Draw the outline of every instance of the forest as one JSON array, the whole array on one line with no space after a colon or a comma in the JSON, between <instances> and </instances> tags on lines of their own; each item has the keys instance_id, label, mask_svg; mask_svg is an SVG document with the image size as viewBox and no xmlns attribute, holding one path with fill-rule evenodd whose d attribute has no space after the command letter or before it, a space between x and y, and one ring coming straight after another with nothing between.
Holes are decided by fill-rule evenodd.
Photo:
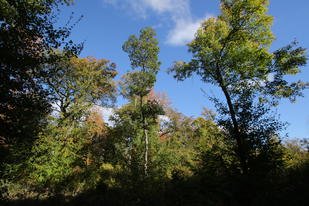
<instances>
[{"instance_id":1,"label":"forest","mask_svg":"<svg viewBox=\"0 0 309 206\"><path fill-rule=\"evenodd\" d=\"M301 80L291 81L286 77L298 75L307 62L307 51L296 40L273 51L271 47L275 38L272 29L274 17L268 14L269 0L220 0L220 15L203 20L194 38L187 46L188 51L193 57L188 61L175 61L167 71L179 84L195 75L206 85L212 85L220 91L223 99L216 94L209 97L216 110L205 108L199 117L186 116L173 107L167 95L154 89L162 63L159 58L160 49L155 29L146 27L128 37L122 46L122 50L130 61L130 70L117 80L117 61L80 56L85 43L72 41L69 34L79 21L58 27L55 23L63 7L72 6L72 0L0 0L0 206L35 205L49 206L150 205L238 206L279 205L308 205L309 185L309 139L284 139L282 135L287 123L280 120L276 110L282 99L287 99L292 103L303 97L303 91L309 88L309 83ZM104 108L109 108L113 111L108 123L103 117ZM116 103L119 96L127 100L121 107Z\"/></svg>"}]
</instances>

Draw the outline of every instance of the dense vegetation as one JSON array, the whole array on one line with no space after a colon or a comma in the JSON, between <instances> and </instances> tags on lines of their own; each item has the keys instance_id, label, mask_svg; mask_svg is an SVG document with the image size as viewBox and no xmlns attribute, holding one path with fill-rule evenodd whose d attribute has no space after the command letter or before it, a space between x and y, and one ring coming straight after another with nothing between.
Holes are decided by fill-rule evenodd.
<instances>
[{"instance_id":1,"label":"dense vegetation","mask_svg":"<svg viewBox=\"0 0 309 206\"><path fill-rule=\"evenodd\" d=\"M0 167L0 205L217 205L306 205L306 198L309 194L309 140L282 140L280 133L285 127L285 123L280 122L273 108L279 104L279 100L285 98L295 101L309 85L305 81L287 82L285 76L298 74L307 61L305 50L294 42L273 52L269 49L274 39L271 28L273 18L267 14L268 0L221 0L221 15L203 22L194 39L188 46L193 57L190 62L177 61L169 71L178 80L184 80L196 73L204 82L218 87L222 92L224 99L214 96L210 98L217 109L216 113L207 109L197 118L187 117L170 106L168 97L153 90L160 67L158 42L153 28L143 28L138 35L131 35L123 45L123 51L128 54L132 70L123 76L118 83L114 79L117 74L116 65L108 60L79 57L83 44L73 44L69 37L73 24L60 28L53 26L61 5L71 5L71 0L2 0L0 4ZM114 111L109 124L102 119L102 108L113 108L117 95L122 95L129 102Z\"/></svg>"}]
</instances>

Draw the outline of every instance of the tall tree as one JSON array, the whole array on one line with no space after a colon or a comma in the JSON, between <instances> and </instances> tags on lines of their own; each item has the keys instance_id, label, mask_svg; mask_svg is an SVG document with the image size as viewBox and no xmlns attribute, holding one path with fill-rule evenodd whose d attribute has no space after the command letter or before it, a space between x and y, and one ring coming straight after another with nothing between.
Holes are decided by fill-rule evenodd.
<instances>
[{"instance_id":1,"label":"tall tree","mask_svg":"<svg viewBox=\"0 0 309 206\"><path fill-rule=\"evenodd\" d=\"M42 69L45 64L57 61L57 56L54 52L56 48L61 48L71 54L79 53L80 47L67 40L72 26L58 28L54 26L57 16L57 11L62 4L70 5L71 0L52 0L48 1L42 0L35 1L27 0L4 0L0 2L0 101L0 138L6 146L11 146L21 143L29 143L34 139L40 127L44 121L41 120L50 112L50 106L48 102L46 89L42 86L42 78L52 74L48 71ZM4 146L0 145L0 152L9 150L3 150ZM1 153L1 158L6 156Z\"/></svg>"},{"instance_id":2,"label":"tall tree","mask_svg":"<svg viewBox=\"0 0 309 206\"><path fill-rule=\"evenodd\" d=\"M291 83L285 80L285 75L293 75L300 72L299 67L306 64L305 48L298 47L293 43L274 52L270 52L269 49L274 39L271 28L273 18L267 14L268 0L221 0L221 13L218 17L209 19L203 22L194 39L189 45L189 51L193 54L193 58L189 63L181 62L176 62L174 66L171 70L175 73L174 77L179 80L183 80L189 77L194 73L198 74L204 82L212 84L219 87L222 91L226 101L227 106L215 98L213 99L223 115L228 115L229 117L225 123L226 129L231 130L231 137L237 141L237 153L241 163L242 172L247 174L249 157L247 145L251 136L250 131L259 129L244 123L246 118L251 124L254 120L254 114L249 117L245 110L251 111L261 118L261 113L266 114L267 112L260 109L263 103L270 103L275 106L280 98L288 98L293 101L298 96L302 95L301 91L307 87L308 83L299 81ZM274 133L268 132L267 135L270 138ZM259 137L255 135L257 141Z\"/></svg>"},{"instance_id":3,"label":"tall tree","mask_svg":"<svg viewBox=\"0 0 309 206\"><path fill-rule=\"evenodd\" d=\"M133 101L138 108L140 117L139 122L142 128L143 132L145 145L144 158L144 172L146 176L148 172L149 141L148 132L150 123L149 120L158 114L153 112L159 112L155 108L159 105L154 101L147 101L146 97L150 92L153 87L156 80L156 75L158 72L160 67L160 63L158 59L158 55L159 51L158 42L155 37L155 31L151 28L145 28L140 31L139 38L134 35L130 36L128 40L124 43L123 48L124 51L127 52L131 62L131 66L134 71L129 73L124 76L123 87L123 94L132 101Z\"/></svg>"},{"instance_id":4,"label":"tall tree","mask_svg":"<svg viewBox=\"0 0 309 206\"><path fill-rule=\"evenodd\" d=\"M80 191L88 187L89 188L95 185L99 176L92 173L90 168L94 169L98 169L98 160L103 153L103 148L96 148L103 145L104 127L104 123L98 121L101 117L99 116L95 117L93 113L94 105L106 106L110 102L115 100L115 85L113 79L116 76L115 65L104 59L99 60L90 57L86 58L80 58L74 57L68 58L64 55L60 61L52 64L46 68L55 74L47 79L49 91L49 98L54 106L54 112L49 115L47 124L39 134L32 149L27 160L18 165L9 165L6 171L7 179L15 184L24 183L22 187L31 186L24 189L30 189L29 194L33 191L46 195L46 193L54 194L65 191L70 192ZM91 165L91 162L95 160L96 165ZM88 182L88 185L83 184L84 180ZM13 194L21 191L10 191ZM85 178L87 172L90 178ZM98 118L97 122L92 118Z\"/></svg>"}]
</instances>

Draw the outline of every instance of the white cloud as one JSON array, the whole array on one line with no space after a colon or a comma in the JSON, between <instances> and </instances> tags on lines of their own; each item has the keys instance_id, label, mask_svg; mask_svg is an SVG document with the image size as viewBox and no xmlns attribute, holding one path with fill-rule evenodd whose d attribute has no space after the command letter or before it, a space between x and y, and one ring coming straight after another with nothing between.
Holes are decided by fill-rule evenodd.
<instances>
[{"instance_id":1,"label":"white cloud","mask_svg":"<svg viewBox=\"0 0 309 206\"><path fill-rule=\"evenodd\" d=\"M186 19L180 19L176 21L175 20L175 25L173 29L169 31L167 39L167 43L171 45L179 46L184 45L188 43L193 39L196 32L200 26L202 22L206 19L210 18L212 16L207 15L205 18L197 19L198 20Z\"/></svg>"},{"instance_id":2,"label":"white cloud","mask_svg":"<svg viewBox=\"0 0 309 206\"><path fill-rule=\"evenodd\" d=\"M154 12L159 15L164 15L168 17L172 21L173 25L169 32L167 36L166 43L171 45L178 46L184 45L191 41L194 37L194 35L203 19L197 19L193 18L190 9L190 0L103 0L103 2L114 6L121 9L128 9L136 15L142 18L147 18L149 11Z\"/></svg>"},{"instance_id":3,"label":"white cloud","mask_svg":"<svg viewBox=\"0 0 309 206\"><path fill-rule=\"evenodd\" d=\"M171 14L173 18L179 15L180 14L184 15L183 14L187 15L190 13L189 0L103 0L103 3L109 4L121 9L129 9L129 10L134 12L134 14L140 17L146 17L149 10L153 11L159 14L162 14L167 13Z\"/></svg>"}]
</instances>

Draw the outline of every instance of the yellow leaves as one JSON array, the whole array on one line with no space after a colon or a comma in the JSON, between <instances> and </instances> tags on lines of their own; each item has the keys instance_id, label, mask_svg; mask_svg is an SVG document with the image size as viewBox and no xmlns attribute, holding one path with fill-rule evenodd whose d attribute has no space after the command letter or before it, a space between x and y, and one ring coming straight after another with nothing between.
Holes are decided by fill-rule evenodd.
<instances>
[{"instance_id":1,"label":"yellow leaves","mask_svg":"<svg viewBox=\"0 0 309 206\"><path fill-rule=\"evenodd\" d=\"M107 131L107 128L103 120L102 114L101 114L97 111L93 111L87 118L87 122L89 126L88 133L92 135L91 136L101 137L106 135Z\"/></svg>"},{"instance_id":2,"label":"yellow leaves","mask_svg":"<svg viewBox=\"0 0 309 206\"><path fill-rule=\"evenodd\" d=\"M262 0L249 0L245 1L241 0L236 0L231 4L222 4L222 14L218 18L226 22L231 30L237 31L239 37L242 37L238 40L244 39L246 41L250 40L251 41L255 41L264 46L268 46L273 42L274 37L270 29L273 21L273 17L267 14L268 7L268 1Z\"/></svg>"},{"instance_id":3,"label":"yellow leaves","mask_svg":"<svg viewBox=\"0 0 309 206\"><path fill-rule=\"evenodd\" d=\"M115 64L111 63L107 60L103 59L96 59L92 57L83 58L73 57L69 59L65 59L56 66L55 71L55 75L51 77L48 83L54 90L54 98L61 102L65 103L63 106L67 109L80 111L81 107L93 104L98 102L102 104L108 103L114 101L115 85L113 79L116 75Z\"/></svg>"},{"instance_id":4,"label":"yellow leaves","mask_svg":"<svg viewBox=\"0 0 309 206\"><path fill-rule=\"evenodd\" d=\"M113 64L109 64L111 63L107 60L103 59L97 59L93 57L80 58L74 57L70 59L70 63L71 63L77 75L94 74L103 74L101 75L107 74L107 70L109 75L109 76L113 77L116 76L117 72L111 68L113 68L116 66ZM103 75L102 78L104 78Z\"/></svg>"},{"instance_id":5,"label":"yellow leaves","mask_svg":"<svg viewBox=\"0 0 309 206\"><path fill-rule=\"evenodd\" d=\"M112 172L114 170L114 166L112 164L108 163L103 163L102 165L101 163L100 170L101 170L105 172Z\"/></svg>"},{"instance_id":6,"label":"yellow leaves","mask_svg":"<svg viewBox=\"0 0 309 206\"><path fill-rule=\"evenodd\" d=\"M272 55L268 50L270 44L274 38L270 29L272 21L272 17L266 14L267 9L266 6L268 1L260 0L254 1L250 0L248 1L236 0L230 3L224 1L221 8L223 13L217 18L211 18L204 22L198 31L195 38L189 46L190 50L194 54L196 61L200 61L204 71L201 73L209 76L205 79L214 77L215 71L219 66L221 70L224 70L224 73L232 78L239 76L246 78L250 78L254 76L260 76L268 65L270 65L272 59Z\"/></svg>"},{"instance_id":7,"label":"yellow leaves","mask_svg":"<svg viewBox=\"0 0 309 206\"><path fill-rule=\"evenodd\" d=\"M103 173L104 181L103 181L109 188L119 186L119 182L116 179L117 174L121 173L123 169L120 165L113 165L109 163L104 163L100 165L100 171Z\"/></svg>"},{"instance_id":8,"label":"yellow leaves","mask_svg":"<svg viewBox=\"0 0 309 206\"><path fill-rule=\"evenodd\" d=\"M206 48L210 48L214 50L220 50L222 47L222 42L221 40L226 38L229 32L229 29L227 23L217 18L211 18L203 22L203 23L201 27L198 31L196 37L196 39L189 45L192 46L198 46Z\"/></svg>"}]
</instances>

